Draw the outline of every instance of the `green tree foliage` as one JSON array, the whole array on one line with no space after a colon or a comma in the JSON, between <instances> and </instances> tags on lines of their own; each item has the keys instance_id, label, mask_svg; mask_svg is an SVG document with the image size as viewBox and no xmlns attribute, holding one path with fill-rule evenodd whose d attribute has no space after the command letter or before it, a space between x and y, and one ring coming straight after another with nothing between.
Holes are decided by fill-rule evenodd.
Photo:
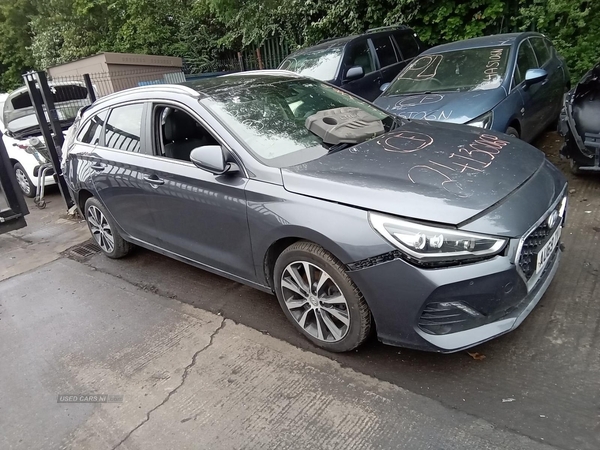
<instances>
[{"instance_id":1,"label":"green tree foliage","mask_svg":"<svg viewBox=\"0 0 600 450\"><path fill-rule=\"evenodd\" d=\"M277 37L296 47L313 44L323 39L362 32L370 28L400 23L408 24L418 32L422 40L430 45L487 34L523 30L539 30L552 38L560 52L566 57L573 76L578 77L599 59L597 43L600 39L600 0L290 0L0 0L0 89L9 89L21 83L21 73L32 68L40 69L105 51L130 52L183 56L194 71L215 70L215 61L224 54L259 45L269 38Z\"/></svg>"}]
</instances>

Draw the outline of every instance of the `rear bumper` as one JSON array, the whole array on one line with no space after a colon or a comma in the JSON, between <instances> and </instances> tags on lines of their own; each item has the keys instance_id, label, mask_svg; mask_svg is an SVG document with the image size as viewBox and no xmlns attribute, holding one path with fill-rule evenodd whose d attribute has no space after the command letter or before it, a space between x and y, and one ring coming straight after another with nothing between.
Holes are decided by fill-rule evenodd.
<instances>
[{"instance_id":1,"label":"rear bumper","mask_svg":"<svg viewBox=\"0 0 600 450\"><path fill-rule=\"evenodd\" d=\"M348 273L364 295L374 316L379 340L387 344L429 351L448 353L459 351L479 344L506 333L519 326L539 302L555 275L559 265L561 251L559 246L534 286L528 289L523 279L519 274L510 256L498 256L490 260L468 265L438 269L420 269L400 259L396 259ZM483 314L476 320L477 325L464 330L442 334L434 334L420 326L425 308L429 305L441 302L463 302ZM518 241L512 241L506 255L513 255Z\"/></svg>"}]
</instances>

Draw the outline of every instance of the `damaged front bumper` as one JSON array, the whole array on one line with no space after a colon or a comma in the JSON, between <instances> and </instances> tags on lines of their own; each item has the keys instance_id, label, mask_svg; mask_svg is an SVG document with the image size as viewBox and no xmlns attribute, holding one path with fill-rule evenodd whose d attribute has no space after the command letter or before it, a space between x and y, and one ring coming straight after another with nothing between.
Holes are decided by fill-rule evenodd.
<instances>
[{"instance_id":1,"label":"damaged front bumper","mask_svg":"<svg viewBox=\"0 0 600 450\"><path fill-rule=\"evenodd\" d=\"M566 95L558 126L559 133L565 138L565 142L560 151L561 156L569 160L574 173L586 172L600 172L600 63L585 75L575 88Z\"/></svg>"}]
</instances>

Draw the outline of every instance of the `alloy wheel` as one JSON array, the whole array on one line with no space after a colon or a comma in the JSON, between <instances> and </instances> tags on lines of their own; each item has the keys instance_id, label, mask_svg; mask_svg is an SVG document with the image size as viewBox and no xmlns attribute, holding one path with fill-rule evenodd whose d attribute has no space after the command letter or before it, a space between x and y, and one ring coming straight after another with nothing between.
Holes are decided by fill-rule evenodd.
<instances>
[{"instance_id":1,"label":"alloy wheel","mask_svg":"<svg viewBox=\"0 0 600 450\"><path fill-rule=\"evenodd\" d=\"M31 193L31 189L28 177L27 176L20 168L15 169L15 174L19 185L22 190L26 195L30 195Z\"/></svg>"},{"instance_id":2,"label":"alloy wheel","mask_svg":"<svg viewBox=\"0 0 600 450\"><path fill-rule=\"evenodd\" d=\"M284 302L291 315L304 331L319 340L326 342L338 342L347 335L350 324L350 315L347 301L339 287L327 273L317 266L305 261L296 261L289 264L284 270L281 276L281 286Z\"/></svg>"},{"instance_id":3,"label":"alloy wheel","mask_svg":"<svg viewBox=\"0 0 600 450\"><path fill-rule=\"evenodd\" d=\"M106 218L102 212L96 207L92 205L87 208L87 219L93 236L99 246L107 253L112 253L114 249L114 235Z\"/></svg>"}]
</instances>

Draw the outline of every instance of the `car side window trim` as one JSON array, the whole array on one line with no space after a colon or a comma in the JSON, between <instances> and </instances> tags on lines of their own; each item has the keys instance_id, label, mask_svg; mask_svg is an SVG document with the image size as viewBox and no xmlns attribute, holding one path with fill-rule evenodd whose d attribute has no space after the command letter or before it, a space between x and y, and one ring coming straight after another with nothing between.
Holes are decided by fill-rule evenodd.
<instances>
[{"instance_id":1,"label":"car side window trim","mask_svg":"<svg viewBox=\"0 0 600 450\"><path fill-rule=\"evenodd\" d=\"M366 41L368 47L371 54L371 59L373 66L375 70L371 73L379 71L382 67L377 54L376 53L376 49L374 43L373 43L371 38L368 38Z\"/></svg>"},{"instance_id":2,"label":"car side window trim","mask_svg":"<svg viewBox=\"0 0 600 450\"><path fill-rule=\"evenodd\" d=\"M132 154L148 155L147 150L147 137L144 132L144 124L146 121L148 105L148 100L138 100L140 99L113 105L109 108L110 110L103 125L102 132L98 146L101 146L103 149L121 151ZM134 152L107 146L105 141L106 129L108 123L114 110L121 107L134 105L137 104L142 104L143 108L141 117L140 132L140 152Z\"/></svg>"},{"instance_id":3,"label":"car side window trim","mask_svg":"<svg viewBox=\"0 0 600 450\"><path fill-rule=\"evenodd\" d=\"M103 125L101 132L100 138L98 144L93 144L84 142L80 140L80 135L83 128L87 126L93 118L103 113L107 113L108 118L108 113L111 108L110 107L106 107L99 110L90 115L81 126L78 127L78 131L75 137L74 142L80 145L84 145L92 147L100 146L103 142L104 128L105 122Z\"/></svg>"},{"instance_id":4,"label":"car side window trim","mask_svg":"<svg viewBox=\"0 0 600 450\"><path fill-rule=\"evenodd\" d=\"M182 161L162 156L156 154L155 143L153 138L154 136L155 117L154 112L157 107L164 106L172 106L187 113L203 127L222 147L228 151L230 155L234 158L237 165L239 166L244 178L249 178L248 173L244 165L242 160L239 156L231 147L196 111L184 104L176 101L164 99L153 101L148 109L148 120L146 121L148 125L148 135L152 137L151 154L147 155L153 158L157 158L163 161L167 160L187 165L195 165L189 161Z\"/></svg>"},{"instance_id":5,"label":"car side window trim","mask_svg":"<svg viewBox=\"0 0 600 450\"><path fill-rule=\"evenodd\" d=\"M535 58L537 67L539 68L539 62L537 56L533 47L529 41L531 38L527 38L520 42L516 49L515 57L515 61L512 73L511 82L511 86L510 93L515 89L519 88L525 81L525 74L523 74L523 79L520 83L516 84L515 81L515 73L518 67L518 62L519 52L523 44L527 43L529 46Z\"/></svg>"},{"instance_id":6,"label":"car side window trim","mask_svg":"<svg viewBox=\"0 0 600 450\"><path fill-rule=\"evenodd\" d=\"M391 40L397 56L398 62L402 62L407 61L403 54L399 44L398 41L394 35L390 35Z\"/></svg>"},{"instance_id":7,"label":"car side window trim","mask_svg":"<svg viewBox=\"0 0 600 450\"><path fill-rule=\"evenodd\" d=\"M402 57L398 50L396 46L395 40L392 39L392 34L387 34L389 35L373 36L369 38L369 44L377 63L376 70L380 70L385 68L390 67L403 61ZM377 49L373 40L377 38L387 38L388 41L394 53L396 60L394 63L384 66L382 65L378 54L377 53Z\"/></svg>"}]
</instances>

